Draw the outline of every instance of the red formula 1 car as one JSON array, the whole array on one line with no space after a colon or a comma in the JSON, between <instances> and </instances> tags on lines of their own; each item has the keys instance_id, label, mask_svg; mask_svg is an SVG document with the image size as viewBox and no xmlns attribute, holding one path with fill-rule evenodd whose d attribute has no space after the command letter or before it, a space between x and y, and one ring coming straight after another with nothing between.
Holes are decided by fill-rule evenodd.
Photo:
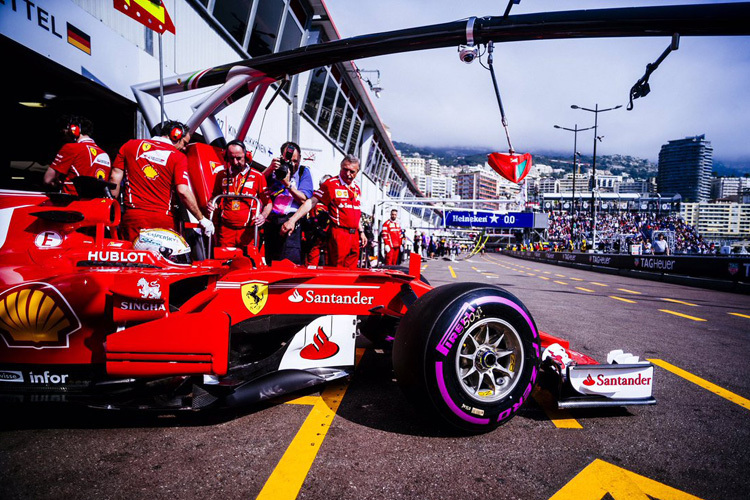
<instances>
[{"instance_id":1,"label":"red formula 1 car","mask_svg":"<svg viewBox=\"0 0 750 500\"><path fill-rule=\"evenodd\" d=\"M374 337L393 336L393 362L397 380L410 399L436 421L469 432L485 432L509 420L527 402L537 382L548 380L561 407L652 404L653 366L619 350L611 352L605 365L569 349L566 342L538 331L529 311L518 298L500 288L480 283L459 283L433 288L419 278L420 259L412 254L408 271L305 268L282 262L267 267L259 253L216 249L205 259L175 263L192 251L179 235L156 230L133 243L110 237L120 218L119 205L102 190L87 195L84 186L76 186L81 197L0 191L0 395L7 400L78 402L104 408L204 409L252 403L351 374L358 334ZM495 42L588 37L747 35L750 3L575 11L478 18L327 42L211 68L133 87L133 92L150 130L160 122L159 95L214 88L211 94L200 93L187 124L191 131L200 128L206 143L187 151L192 185L204 207L223 137L216 113L249 95L249 101L236 138L243 140L269 86L310 69L384 54L469 44L473 46Z\"/></svg>"},{"instance_id":2,"label":"red formula 1 car","mask_svg":"<svg viewBox=\"0 0 750 500\"><path fill-rule=\"evenodd\" d=\"M399 383L414 402L440 422L471 433L490 430L511 418L528 399L542 369L553 376L564 400L580 404L651 403L652 365L646 364L592 365L593 360L563 347L564 343L539 332L528 310L516 297L497 287L474 283L461 283L434 288L419 279L420 258L413 254L408 272L297 267L286 261L269 266L252 250L247 257L227 249L216 249L217 258L190 263L173 262L190 250L177 234L162 230L148 231L156 245L141 237L133 243L108 237L110 229L118 224L121 210L114 199L0 191L0 393L5 401L79 403L102 408L193 410L248 404L349 375L354 367L356 339L360 333L374 337L394 336L393 361Z\"/></svg>"}]
</instances>

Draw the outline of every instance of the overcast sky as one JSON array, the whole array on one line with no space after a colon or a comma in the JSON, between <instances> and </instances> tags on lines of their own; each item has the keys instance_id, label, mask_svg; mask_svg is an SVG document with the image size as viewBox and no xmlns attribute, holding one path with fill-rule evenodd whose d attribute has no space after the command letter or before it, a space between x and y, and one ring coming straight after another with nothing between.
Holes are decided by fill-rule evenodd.
<instances>
[{"instance_id":1,"label":"overcast sky","mask_svg":"<svg viewBox=\"0 0 750 500\"><path fill-rule=\"evenodd\" d=\"M628 154L656 161L661 145L674 139L703 134L713 143L715 159L745 159L750 166L750 37L681 37L679 50L672 52L650 77L651 94L634 102L634 110L626 111L630 88L644 73L647 64L656 60L671 42L666 38L601 39L517 42L495 45L495 66L514 149L519 152L552 151L573 152L573 133L555 129L552 125L585 128L593 125L594 113L569 108L573 104L589 108L608 108L620 104L623 108L599 114L599 135L604 137L597 147L597 154ZM502 152L508 151L489 72L476 62L468 65L459 61L456 47L392 55L355 61L360 69L381 71L382 97L373 100L382 120L391 129L393 140L425 146L479 146ZM381 0L364 2L352 0L324 0L342 38L468 18L503 15L508 0ZM549 11L720 2L681 0L524 0L513 8L510 15ZM593 130L578 134L578 150L583 154L592 154ZM376 74L364 74L374 81Z\"/></svg>"}]
</instances>

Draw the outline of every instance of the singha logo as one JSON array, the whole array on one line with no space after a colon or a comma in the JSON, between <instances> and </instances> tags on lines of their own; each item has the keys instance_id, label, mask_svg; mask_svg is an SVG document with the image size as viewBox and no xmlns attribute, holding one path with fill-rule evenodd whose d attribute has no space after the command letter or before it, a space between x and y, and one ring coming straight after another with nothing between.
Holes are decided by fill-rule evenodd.
<instances>
[{"instance_id":1,"label":"singha logo","mask_svg":"<svg viewBox=\"0 0 750 500\"><path fill-rule=\"evenodd\" d=\"M151 299L160 299L162 294L161 295L160 285L157 280L150 283L144 278L141 278L137 283L142 298Z\"/></svg>"}]
</instances>

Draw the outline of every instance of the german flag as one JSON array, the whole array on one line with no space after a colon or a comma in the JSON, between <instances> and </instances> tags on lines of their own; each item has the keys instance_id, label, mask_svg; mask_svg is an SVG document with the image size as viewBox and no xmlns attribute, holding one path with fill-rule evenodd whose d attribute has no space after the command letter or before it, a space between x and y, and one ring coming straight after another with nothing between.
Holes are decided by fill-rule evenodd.
<instances>
[{"instance_id":1,"label":"german flag","mask_svg":"<svg viewBox=\"0 0 750 500\"><path fill-rule=\"evenodd\" d=\"M91 55L91 43L90 36L85 33L69 23L67 23L67 42L89 55Z\"/></svg>"}]
</instances>

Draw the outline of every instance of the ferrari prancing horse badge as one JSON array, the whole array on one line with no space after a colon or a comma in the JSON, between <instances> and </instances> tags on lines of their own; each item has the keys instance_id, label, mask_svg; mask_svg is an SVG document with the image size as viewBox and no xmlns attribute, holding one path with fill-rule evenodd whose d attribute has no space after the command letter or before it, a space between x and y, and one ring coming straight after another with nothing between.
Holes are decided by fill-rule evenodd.
<instances>
[{"instance_id":1,"label":"ferrari prancing horse badge","mask_svg":"<svg viewBox=\"0 0 750 500\"><path fill-rule=\"evenodd\" d=\"M266 283L258 282L248 282L250 283L243 284L241 288L242 300L247 309L253 314L258 314L265 306L268 296L268 286Z\"/></svg>"}]
</instances>

